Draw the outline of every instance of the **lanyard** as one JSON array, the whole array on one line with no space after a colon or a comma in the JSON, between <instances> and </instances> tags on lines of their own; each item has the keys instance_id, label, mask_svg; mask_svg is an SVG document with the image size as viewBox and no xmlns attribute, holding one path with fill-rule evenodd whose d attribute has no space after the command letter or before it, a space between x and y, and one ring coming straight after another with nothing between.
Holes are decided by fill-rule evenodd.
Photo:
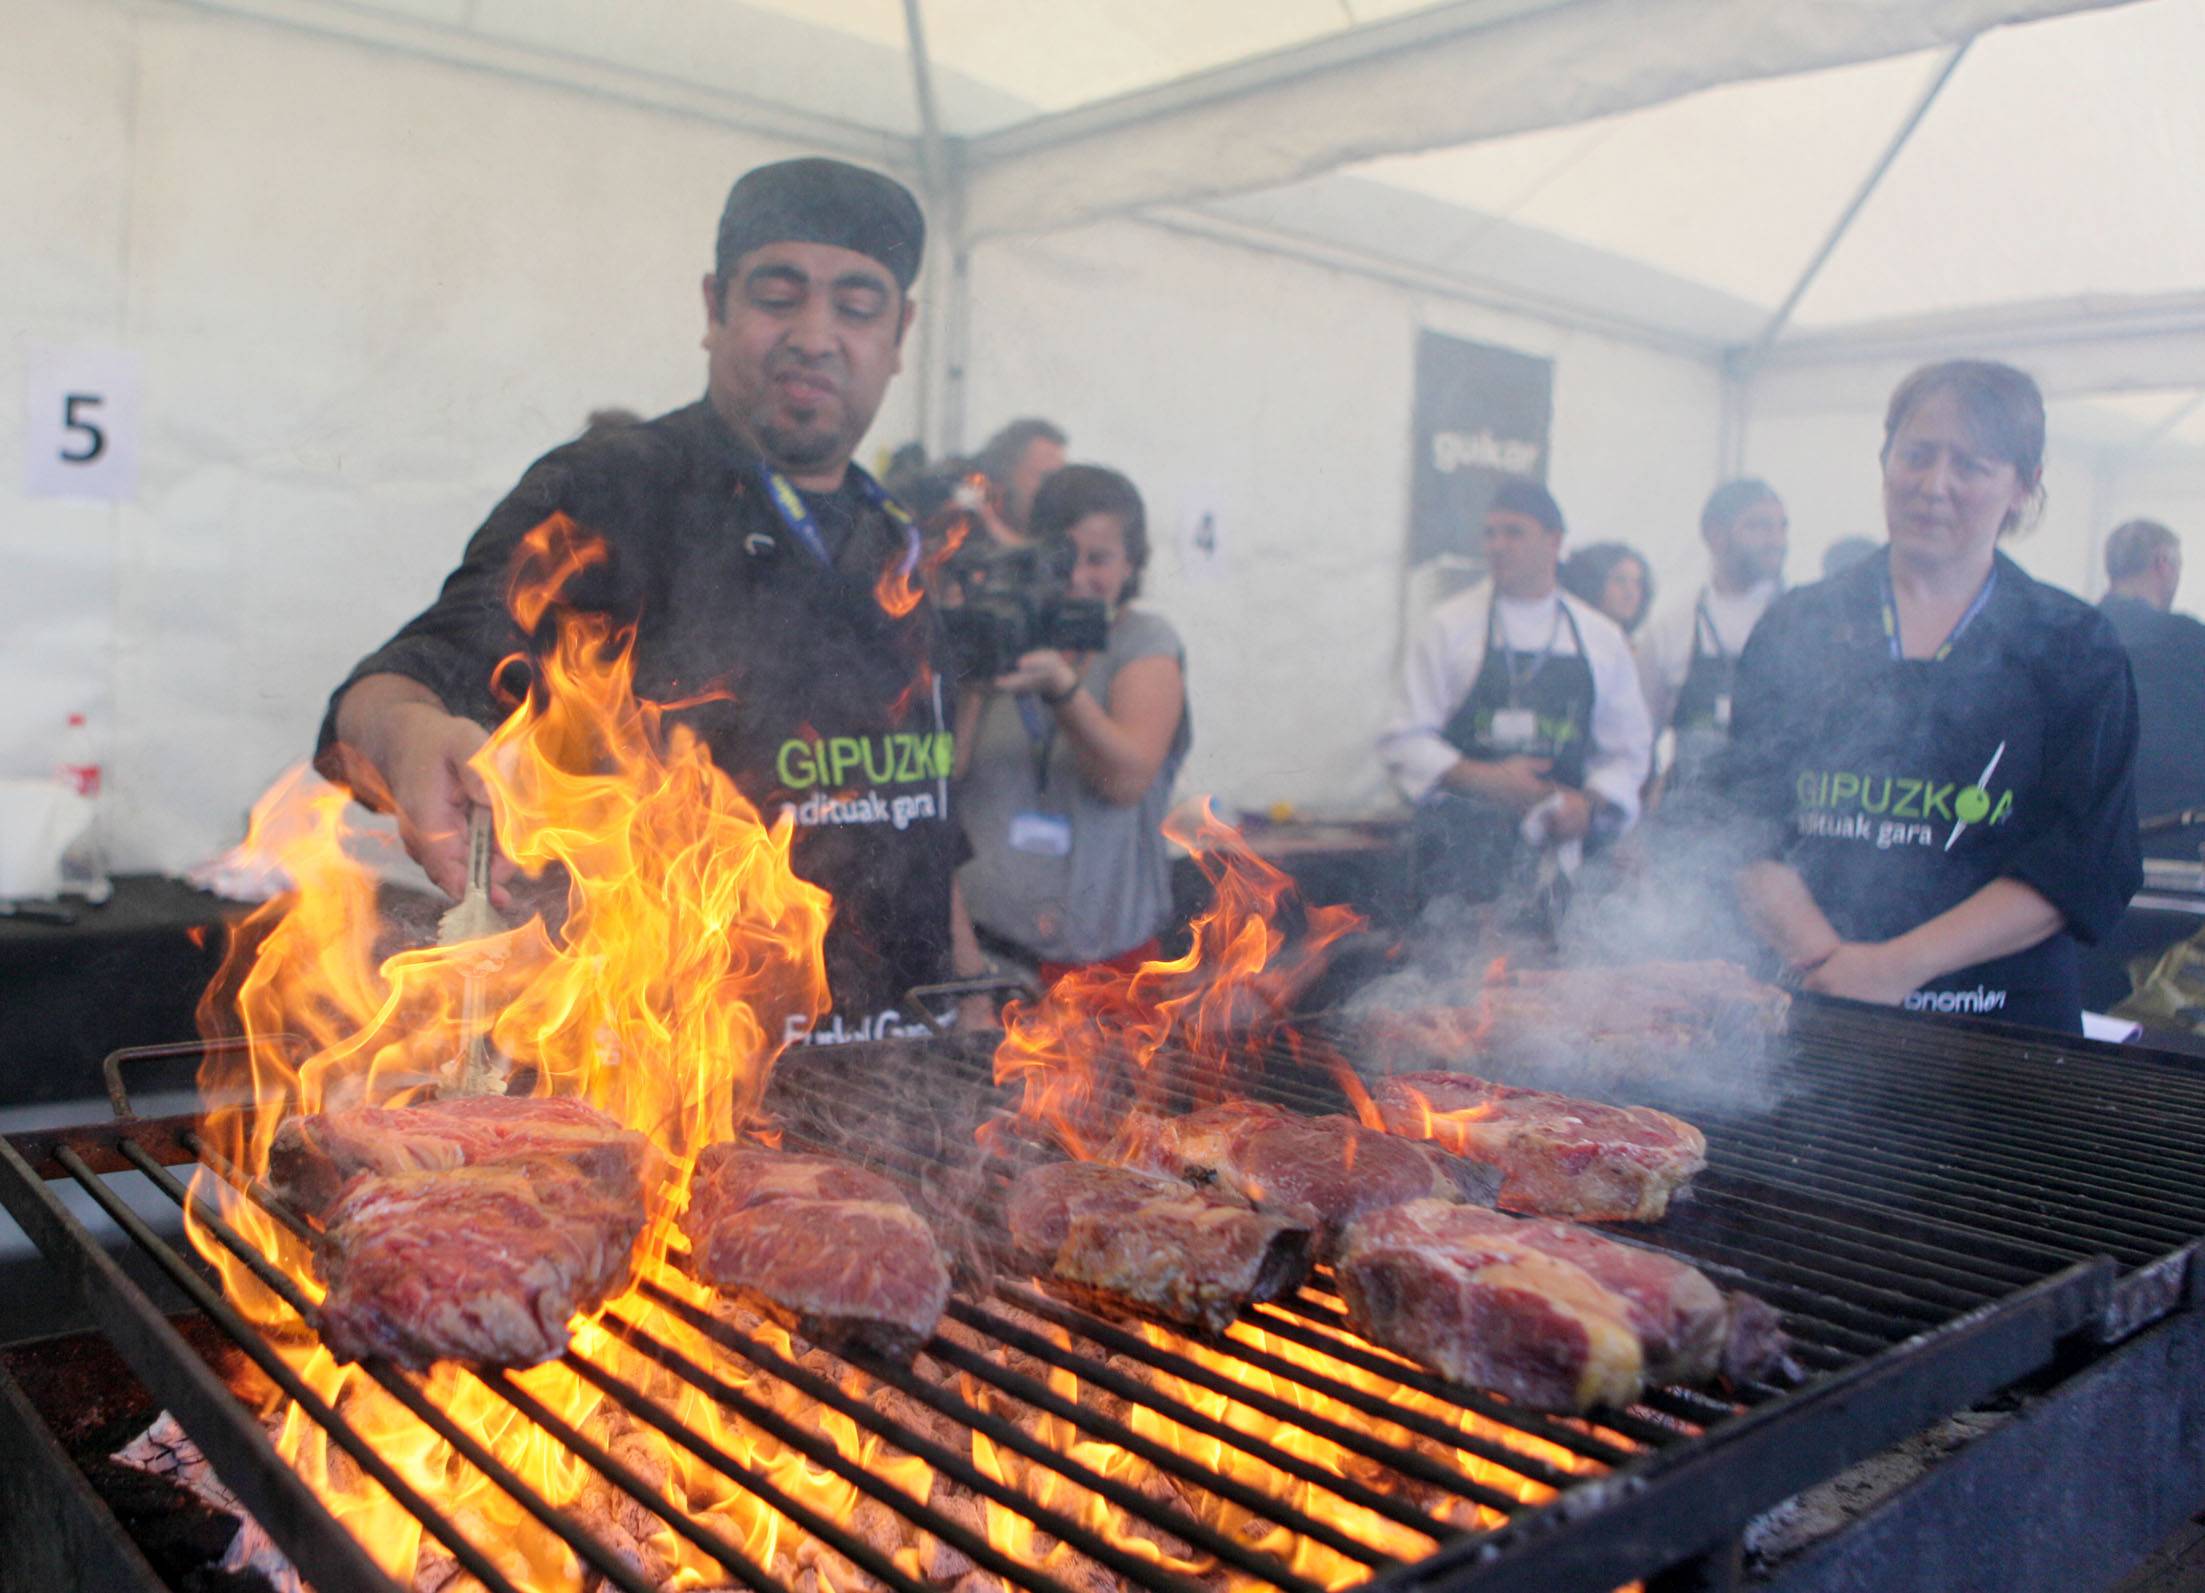
<instances>
[{"instance_id":1,"label":"lanyard","mask_svg":"<svg viewBox=\"0 0 2205 1593\"><path fill-rule=\"evenodd\" d=\"M1511 709L1520 706L1520 692L1532 686L1547 662L1552 658L1566 612L1560 594L1554 595L1554 618L1549 634L1528 674L1519 681L1515 661L1515 650L1511 644L1500 648L1508 682L1508 704ZM1505 642L1509 640L1499 631L1501 597L1496 591L1489 607L1488 619L1487 652L1492 653L1497 635ZM1571 625L1574 634L1576 624L1572 619Z\"/></svg>"},{"instance_id":2,"label":"lanyard","mask_svg":"<svg viewBox=\"0 0 2205 1593\"><path fill-rule=\"evenodd\" d=\"M1712 644L1712 656L1718 660L1727 661L1732 657L1707 607L1707 590L1703 586L1696 601L1694 624L1694 657L1709 656L1701 652L1699 642L1703 633Z\"/></svg>"},{"instance_id":3,"label":"lanyard","mask_svg":"<svg viewBox=\"0 0 2205 1593\"><path fill-rule=\"evenodd\" d=\"M1929 661L1941 662L1950 654L1955 644L1987 605L1996 585L1997 569L1995 561L1989 574L1973 600ZM1882 614L1891 656L1895 660L1902 660L1903 653L1895 604L1895 592L1887 559L1882 569Z\"/></svg>"},{"instance_id":4,"label":"lanyard","mask_svg":"<svg viewBox=\"0 0 2205 1593\"><path fill-rule=\"evenodd\" d=\"M832 567L833 562L809 505L788 478L761 461L758 469L767 494L791 535L824 565ZM911 517L867 472L853 462L847 467L867 501L903 530L907 546L903 572L907 575L915 567L921 551L920 531Z\"/></svg>"}]
</instances>

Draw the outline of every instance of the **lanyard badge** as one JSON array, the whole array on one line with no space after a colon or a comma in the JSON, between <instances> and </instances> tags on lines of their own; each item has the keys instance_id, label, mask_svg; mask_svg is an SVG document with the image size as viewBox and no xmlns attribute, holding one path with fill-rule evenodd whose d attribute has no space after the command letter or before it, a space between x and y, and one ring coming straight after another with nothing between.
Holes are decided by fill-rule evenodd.
<instances>
[{"instance_id":1,"label":"lanyard badge","mask_svg":"<svg viewBox=\"0 0 2205 1593\"><path fill-rule=\"evenodd\" d=\"M823 565L831 567L833 562L812 512L796 487L783 474L760 462L759 475L769 497L790 534ZM866 471L852 462L848 468L868 502L903 530L907 546L903 572L907 577L921 554L921 532L908 512L890 496Z\"/></svg>"},{"instance_id":2,"label":"lanyard badge","mask_svg":"<svg viewBox=\"0 0 2205 1593\"><path fill-rule=\"evenodd\" d=\"M1949 656L1957 642L1986 606L1995 588L1997 577L1995 562L1983 585L1929 661L1941 662ZM1882 597L1882 617L1892 660L1902 660L1903 652L1895 604L1895 592L1887 560L1883 568Z\"/></svg>"}]
</instances>

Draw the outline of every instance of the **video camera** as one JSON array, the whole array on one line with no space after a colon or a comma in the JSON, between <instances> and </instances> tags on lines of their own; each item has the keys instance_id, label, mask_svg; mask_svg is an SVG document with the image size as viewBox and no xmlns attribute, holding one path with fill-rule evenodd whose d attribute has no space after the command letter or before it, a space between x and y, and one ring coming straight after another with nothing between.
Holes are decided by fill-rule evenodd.
<instances>
[{"instance_id":1,"label":"video camera","mask_svg":"<svg viewBox=\"0 0 2205 1593\"><path fill-rule=\"evenodd\" d=\"M1099 651L1108 644L1108 621L1105 606L1099 601L1066 597L1067 574L1063 558L1052 558L1039 548L996 549L983 534L952 557L941 572L952 597L942 610L952 657L960 676L967 681L987 681L1013 670L1022 656L1034 650Z\"/></svg>"}]
</instances>

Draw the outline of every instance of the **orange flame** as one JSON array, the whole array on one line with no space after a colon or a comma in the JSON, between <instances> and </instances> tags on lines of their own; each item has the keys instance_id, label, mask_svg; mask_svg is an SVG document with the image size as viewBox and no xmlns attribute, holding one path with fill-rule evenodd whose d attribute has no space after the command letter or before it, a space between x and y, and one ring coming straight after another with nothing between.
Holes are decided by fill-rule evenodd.
<instances>
[{"instance_id":1,"label":"orange flame","mask_svg":"<svg viewBox=\"0 0 2205 1593\"><path fill-rule=\"evenodd\" d=\"M1238 832L1218 819L1205 800L1193 829L1168 820L1165 833L1188 849L1213 891L1213 904L1191 924L1193 945L1180 959L1147 962L1130 975L1109 968L1078 969L1060 978L1036 1005L1013 1002L1004 1009L1006 1036L995 1057L996 1080L1022 1086L1021 1117L1048 1126L1073 1154L1092 1158L1117 1125L1117 1113L1102 1106L1101 1090L1131 1065L1137 1108L1155 1056L1167 1047L1195 1058L1201 1070L1195 1092L1203 1100L1229 1099L1259 1069L1293 1002L1327 966L1333 944L1365 923L1351 908L1302 905L1292 879L1254 853ZM1289 908L1301 908L1302 934L1290 937L1280 926Z\"/></svg>"},{"instance_id":2,"label":"orange flame","mask_svg":"<svg viewBox=\"0 0 2205 1593\"><path fill-rule=\"evenodd\" d=\"M556 515L529 534L518 557L510 606L525 629L555 623L532 693L471 760L489 792L501 846L526 874L565 871L567 911L556 933L539 918L487 939L382 955L375 875L351 854L374 844L347 827L345 793L288 776L256 807L249 846L276 855L296 888L252 915L200 1007L203 1032L247 1042L203 1069L208 1141L239 1168L260 1175L280 1116L362 1102L396 1104L443 1083L467 1043L461 992L471 970L488 989L494 1047L535 1071L537 1093L581 1095L648 1136L683 1172L701 1146L733 1135L759 1099L789 1017L815 1018L828 1004L821 951L832 903L791 871L792 824L767 825L687 728L632 693L633 628L560 606L567 581L605 558L605 548ZM290 1313L196 1220L193 1243L221 1271L230 1297L289 1344L302 1377L355 1420L408 1480L441 1503L526 1587L569 1588L582 1578L573 1556L357 1371L298 1341ZM556 1504L583 1503L589 1477L579 1460L468 1374L443 1364L426 1381L430 1397ZM294 1409L279 1432L279 1447L393 1575L407 1576L422 1548L420 1529ZM670 1509L716 1515L725 1534L768 1558L785 1522L647 1432L637 1437L665 1477ZM204 1168L194 1186L318 1302L321 1292L303 1242ZM682 1176L662 1185L638 1253L638 1275L702 1306L709 1299L667 1261ZM564 1419L588 1430L602 1396L558 1362L516 1378ZM692 1584L721 1568L665 1529L634 1522L645 1556ZM855 1495L790 1454L767 1462L808 1503L847 1516ZM679 1414L735 1454L753 1455L765 1441L689 1390ZM589 1321L575 1323L574 1348L650 1387L652 1369ZM632 1292L613 1304L688 1354L710 1358L699 1337Z\"/></svg>"},{"instance_id":3,"label":"orange flame","mask_svg":"<svg viewBox=\"0 0 2205 1593\"><path fill-rule=\"evenodd\" d=\"M200 1009L209 1037L243 1036L242 1061L209 1063L207 1139L243 1170L260 1174L281 1113L405 1099L439 1084L467 1042L462 982L471 969L489 989L495 1047L536 1070L539 1092L581 1094L651 1136L679 1165L638 1248L638 1286L572 1327L573 1354L652 1394L685 1427L861 1537L885 1514L880 1504L627 1346L638 1329L829 1441L846 1461L907 1497L968 1521L1001 1550L1074 1586L1095 1586L1102 1569L998 1501L968 1494L920 1460L722 1351L655 1290L710 1318L728 1309L672 1264L672 1212L696 1149L742 1128L774 1062L784 1015L824 1010L820 949L831 904L789 870L789 824L768 827L665 708L632 696L630 632L559 604L564 585L603 551L556 519L528 539L512 606L534 634L555 625L533 689L472 762L490 792L502 846L527 873L566 872L566 915L461 945L385 953L373 875L358 854L393 843L348 828L344 793L288 777L255 808L251 844L275 856L296 887L247 921ZM1216 892L1187 956L1124 975L1073 975L1031 1009L1015 1006L996 1068L1042 1114L1077 1108L1106 1060L1146 1066L1168 1044L1203 1058L1214 1093L1230 1092L1356 916L1340 908L1308 908L1294 937L1292 884L1206 811L1193 832L1179 832ZM664 1524L677 1516L712 1526L787 1586L844 1593L869 1585L850 1564L704 1462L622 1417L564 1362L513 1376L513 1381L657 1484L664 1507L644 1512L613 1497L582 1459L461 1368L438 1365L422 1392L535 1490L620 1551L647 1581L670 1592L725 1584L721 1566ZM1571 1452L1403 1386L1366 1365L1372 1349L1327 1325L1341 1358L1247 1321L1229 1331L1230 1345L1319 1372L1419 1421L1411 1431L1153 1325L1147 1342L1201 1368L1204 1381L1139 1373L1166 1400L1348 1482L1419 1494L1319 1435L1217 1391L1221 1377L1323 1423L1356 1426L1526 1502L1548 1491L1491 1457L1505 1451L1572 1473L1599 1468ZM521 1587L564 1592L591 1584L575 1555L354 1367L338 1366L195 1218L192 1239L303 1377ZM1365 1580L1368 1566L1171 1476L1079 1426L957 1373L945 1386L1093 1470L1169 1501L1330 1590ZM1460 1498L1431 1506L1432 1530L1418 1531L1137 1402L1123 1418L1139 1435L1397 1557L1421 1555L1445 1532L1495 1525L1497 1514ZM278 1449L393 1578L436 1580L442 1550L295 1407L278 1412ZM1142 1559L1230 1593L1263 1587L976 1430L967 1441L978 1472ZM203 1168L194 1186L317 1301L312 1258L290 1231ZM906 1573L948 1586L941 1544L922 1532L883 1548ZM1052 1364L1035 1375L1071 1405L1114 1398ZM801 1351L779 1328L752 1322L744 1331L789 1360ZM836 1381L861 1400L883 1392L847 1366ZM1028 1316L1025 1325L1068 1348L1064 1329ZM966 1568L968 1593L1004 1586Z\"/></svg>"},{"instance_id":4,"label":"orange flame","mask_svg":"<svg viewBox=\"0 0 2205 1593\"><path fill-rule=\"evenodd\" d=\"M971 511L962 509L949 518L936 543L922 552L915 548L890 560L875 585L875 599L890 617L901 618L913 611L928 591L933 575L956 553L971 533ZM963 484L967 490L986 491L986 477L973 475Z\"/></svg>"}]
</instances>

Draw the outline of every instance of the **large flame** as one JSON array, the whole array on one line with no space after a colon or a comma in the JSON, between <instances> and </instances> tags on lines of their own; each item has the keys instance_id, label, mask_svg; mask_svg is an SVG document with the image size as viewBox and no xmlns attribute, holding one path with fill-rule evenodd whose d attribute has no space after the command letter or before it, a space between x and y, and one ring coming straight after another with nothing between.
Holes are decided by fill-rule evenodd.
<instances>
[{"instance_id":1,"label":"large flame","mask_svg":"<svg viewBox=\"0 0 2205 1593\"><path fill-rule=\"evenodd\" d=\"M632 633L557 600L604 551L557 518L530 536L511 597L516 618L545 644L532 691L473 760L490 794L502 848L527 873L566 876L564 916L458 946L396 951L381 944L374 876L357 855L378 843L348 828L344 793L288 778L256 808L249 847L278 861L296 886L243 928L201 1010L204 1031L245 1045L204 1072L210 1144L246 1173L261 1174L279 1116L358 1102L401 1103L442 1082L466 1047L468 1010L492 1012L494 1048L534 1072L537 1092L581 1094L651 1137L681 1173L658 1192L631 1290L572 1327L573 1355L649 1392L691 1433L771 1478L792 1499L875 1543L908 1573L975 1593L1006 1593L995 1577L961 1581L930 1534L883 1532L884 1507L629 1347L640 1331L822 1438L852 1466L1075 1586L1094 1586L1101 1569L997 1500L977 1498L851 1420L721 1350L700 1326L727 1309L671 1262L674 1211L697 1149L741 1130L766 1081L787 1016L826 1007L820 950L831 904L790 870L788 823L768 827L667 710L632 695ZM1088 1124L1092 1073L1113 1058L1140 1071L1167 1046L1202 1057L1215 1095L1231 1094L1354 916L1340 909L1298 909L1289 883L1207 813L1182 835L1217 892L1186 957L1125 975L1072 975L1033 1008L1014 1007L997 1068L1036 1113ZM467 1370L442 1364L419 1383L428 1398L530 1485L671 1593L728 1583L719 1563L665 1525L676 1516L707 1525L785 1583L823 1593L861 1593L858 1570L707 1464L604 1403L596 1385L557 1361L514 1376L526 1393L656 1484L664 1504L654 1512L623 1502L582 1458ZM1141 1329L1149 1344L1202 1370L1202 1381L1141 1372L1159 1395L1346 1481L1384 1487L1368 1461L1216 1389L1220 1377L1323 1422L1357 1426L1527 1502L1548 1491L1491 1458L1505 1450L1577 1472L1590 1462L1246 1321L1230 1330L1232 1347L1326 1375L1423 1422L1416 1433L1156 1326ZM564 1592L592 1585L576 1555L356 1367L338 1365L196 1219L192 1239L298 1372L519 1586ZM1121 1409L1137 1434L1398 1557L1422 1555L1443 1532L1496 1524L1495 1512L1457 1499L1418 1532L1180 1422L1049 1367L1046 1386L1063 1401ZM958 1373L948 1387L1093 1470L1168 1500L1331 1589L1365 1580L1364 1564L1172 1478L1134 1454ZM270 1412L280 1451L392 1576L438 1586L446 1555L295 1406ZM975 1430L960 1439L980 1473L1133 1554L1232 1593L1261 1587ZM314 1300L321 1298L307 1246L225 1181L202 1170L194 1186ZM779 1356L821 1367L856 1399L884 1396L869 1380L752 1318L742 1328ZM1064 1328L998 1305L1064 1348ZM488 998L472 1009L462 996L470 973Z\"/></svg>"},{"instance_id":2,"label":"large flame","mask_svg":"<svg viewBox=\"0 0 2205 1593\"><path fill-rule=\"evenodd\" d=\"M791 824L767 825L687 728L632 692L633 628L558 605L568 581L605 557L603 547L555 516L525 540L510 600L524 631L551 628L532 691L471 761L489 793L502 849L527 874L565 873L565 916L555 931L538 918L487 940L383 954L374 874L351 855L367 843L347 829L345 793L289 776L256 807L248 849L277 858L296 886L247 922L200 1010L209 1037L244 1037L244 1049L214 1056L203 1073L208 1141L238 1167L258 1175L281 1115L363 1102L398 1104L445 1079L467 1044L462 993L470 972L486 986L495 1049L535 1072L537 1093L582 1095L650 1138L684 1172L701 1146L733 1135L759 1099L790 1015L813 1018L828 1005L821 948L832 904L790 868ZM311 1386L354 1418L413 1483L462 1518L476 1517L515 1578L530 1586L576 1587L582 1571L568 1552L357 1372L310 1347L293 1352ZM430 1397L556 1503L575 1504L588 1478L578 1460L468 1374L442 1365L427 1382ZM420 1529L294 1411L284 1424L280 1446L385 1566L402 1579L413 1571ZM770 1559L780 1519L659 1441L668 1494L692 1512L720 1512L727 1535ZM305 1245L204 1168L194 1186L315 1299L321 1295ZM297 1342L295 1320L201 1224L191 1234L239 1303L284 1341ZM699 1304L703 1293L666 1262L682 1176L661 1187L638 1256L638 1276ZM563 1418L586 1429L601 1396L557 1363L518 1379ZM848 1484L819 1480L790 1455L791 1492L846 1515L855 1501ZM619 1302L629 1317L702 1359L710 1350L634 1292ZM740 1456L759 1445L692 1394L683 1417ZM586 1322L575 1347L649 1385L649 1368ZM670 1566L719 1567L661 1529L651 1550Z\"/></svg>"}]
</instances>

